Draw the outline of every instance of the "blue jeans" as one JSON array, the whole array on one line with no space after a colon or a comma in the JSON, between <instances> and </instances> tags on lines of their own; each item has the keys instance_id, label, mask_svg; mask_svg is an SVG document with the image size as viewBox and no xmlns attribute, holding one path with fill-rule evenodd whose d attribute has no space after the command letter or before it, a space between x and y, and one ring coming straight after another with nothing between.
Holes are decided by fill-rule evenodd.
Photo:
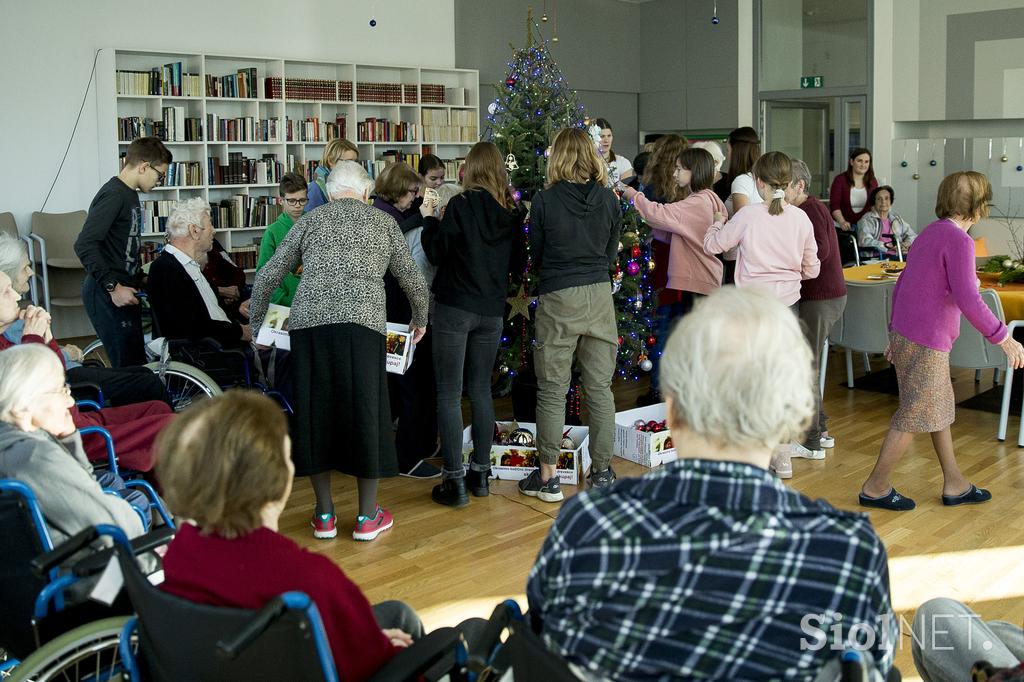
<instances>
[{"instance_id":1,"label":"blue jeans","mask_svg":"<svg viewBox=\"0 0 1024 682\"><path fill-rule=\"evenodd\" d=\"M683 291L681 301L675 303L660 305L656 308L654 331L656 342L649 356L653 366L651 371L650 382L650 390L657 393L660 389L660 380L658 375L660 363L660 359L669 336L679 318L691 311L696 300L703 296L690 292Z\"/></svg>"},{"instance_id":2,"label":"blue jeans","mask_svg":"<svg viewBox=\"0 0 1024 682\"><path fill-rule=\"evenodd\" d=\"M97 481L104 490L112 491L127 502L134 508L141 512L147 518L149 518L150 506L150 499L139 489L126 487L122 478L110 471L104 471L96 474L95 477Z\"/></svg>"},{"instance_id":3,"label":"blue jeans","mask_svg":"<svg viewBox=\"0 0 1024 682\"><path fill-rule=\"evenodd\" d=\"M490 450L493 440L495 420L491 391L491 373L495 360L503 327L502 316L483 316L436 302L433 318L433 357L437 388L438 418L444 478L456 478L465 476L462 455L462 409L461 404L464 370L466 387L472 408L472 428L474 451L470 466L475 471L488 471L490 467Z\"/></svg>"}]
</instances>

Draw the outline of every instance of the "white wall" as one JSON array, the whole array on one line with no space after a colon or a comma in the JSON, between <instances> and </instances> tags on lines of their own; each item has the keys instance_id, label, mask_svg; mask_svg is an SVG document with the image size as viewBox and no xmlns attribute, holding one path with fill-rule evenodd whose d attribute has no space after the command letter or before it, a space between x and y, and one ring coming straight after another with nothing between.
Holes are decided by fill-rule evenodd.
<instances>
[{"instance_id":1,"label":"white wall","mask_svg":"<svg viewBox=\"0 0 1024 682\"><path fill-rule=\"evenodd\" d=\"M384 0L373 3L361 0L300 0L287 4L265 0L180 0L176 2L93 0L0 0L0 137L0 211L13 211L22 231L28 230L32 211L39 210L66 148L89 76L95 50L106 47L448 67L455 66L454 0ZM90 89L72 146L46 210L54 213L86 208L99 186L95 84ZM368 25L372 5L376 5L376 29Z\"/></svg>"}]
</instances>

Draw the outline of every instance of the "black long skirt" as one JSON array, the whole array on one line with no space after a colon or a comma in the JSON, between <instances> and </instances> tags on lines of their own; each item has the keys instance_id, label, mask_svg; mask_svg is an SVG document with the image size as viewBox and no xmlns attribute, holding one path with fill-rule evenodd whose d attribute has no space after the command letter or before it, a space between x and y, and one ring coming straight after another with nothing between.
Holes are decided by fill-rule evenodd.
<instances>
[{"instance_id":1,"label":"black long skirt","mask_svg":"<svg viewBox=\"0 0 1024 682\"><path fill-rule=\"evenodd\" d=\"M358 477L374 479L394 476L398 473L385 366L385 336L359 324L345 323L290 330L292 374L295 396L292 425L293 457L297 476L306 476L333 470Z\"/></svg>"}]
</instances>

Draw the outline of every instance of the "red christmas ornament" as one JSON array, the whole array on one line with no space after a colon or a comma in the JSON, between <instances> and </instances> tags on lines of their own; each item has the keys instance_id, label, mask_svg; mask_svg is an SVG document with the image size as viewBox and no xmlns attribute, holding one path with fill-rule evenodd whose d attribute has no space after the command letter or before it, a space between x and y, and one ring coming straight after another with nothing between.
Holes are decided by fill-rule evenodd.
<instances>
[{"instance_id":1,"label":"red christmas ornament","mask_svg":"<svg viewBox=\"0 0 1024 682\"><path fill-rule=\"evenodd\" d=\"M653 336L649 336L646 340L646 343L648 347L653 347L656 343L656 337L652 335Z\"/></svg>"},{"instance_id":2,"label":"red christmas ornament","mask_svg":"<svg viewBox=\"0 0 1024 682\"><path fill-rule=\"evenodd\" d=\"M517 81L515 78L511 77L508 77L505 82L508 87L514 87Z\"/></svg>"},{"instance_id":3,"label":"red christmas ornament","mask_svg":"<svg viewBox=\"0 0 1024 682\"><path fill-rule=\"evenodd\" d=\"M624 340L623 336L619 335L618 338L618 345L620 346L623 344Z\"/></svg>"},{"instance_id":4,"label":"red christmas ornament","mask_svg":"<svg viewBox=\"0 0 1024 682\"><path fill-rule=\"evenodd\" d=\"M657 428L658 424L658 422L654 420L651 420L647 422L646 426L646 430L652 432Z\"/></svg>"},{"instance_id":5,"label":"red christmas ornament","mask_svg":"<svg viewBox=\"0 0 1024 682\"><path fill-rule=\"evenodd\" d=\"M641 249L639 245L633 245L631 252L632 258L636 259L640 258L641 254Z\"/></svg>"}]
</instances>

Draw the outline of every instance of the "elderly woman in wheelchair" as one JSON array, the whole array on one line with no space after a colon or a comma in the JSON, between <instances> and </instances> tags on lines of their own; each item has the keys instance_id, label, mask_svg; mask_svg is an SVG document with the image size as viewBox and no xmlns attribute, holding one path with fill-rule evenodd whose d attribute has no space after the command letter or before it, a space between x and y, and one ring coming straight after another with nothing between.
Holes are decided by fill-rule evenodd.
<instances>
[{"instance_id":1,"label":"elderly woman in wheelchair","mask_svg":"<svg viewBox=\"0 0 1024 682\"><path fill-rule=\"evenodd\" d=\"M346 661L346 679L365 679L422 634L422 624L407 605L390 601L372 608L360 589L327 557L303 549L278 532L278 521L290 494L294 468L291 460L287 421L277 404L256 392L235 390L201 401L184 412L158 439L160 458L157 469L169 505L190 523L182 524L165 557L163 590L186 600L216 606L257 610L284 592L299 591L309 595L320 612L335 661Z\"/></svg>"},{"instance_id":2,"label":"elderly woman in wheelchair","mask_svg":"<svg viewBox=\"0 0 1024 682\"><path fill-rule=\"evenodd\" d=\"M65 384L63 370L56 356L47 348L38 344L26 344L0 353L0 478L17 479L30 487L39 499L49 531L55 539L62 540L85 528L98 524L111 524L121 527L130 538L141 535L150 525L149 499L137 489L141 482L126 483L111 470L96 474L83 449L81 436L75 425L70 411L74 403ZM108 494L105 488L117 494Z\"/></svg>"}]
</instances>

